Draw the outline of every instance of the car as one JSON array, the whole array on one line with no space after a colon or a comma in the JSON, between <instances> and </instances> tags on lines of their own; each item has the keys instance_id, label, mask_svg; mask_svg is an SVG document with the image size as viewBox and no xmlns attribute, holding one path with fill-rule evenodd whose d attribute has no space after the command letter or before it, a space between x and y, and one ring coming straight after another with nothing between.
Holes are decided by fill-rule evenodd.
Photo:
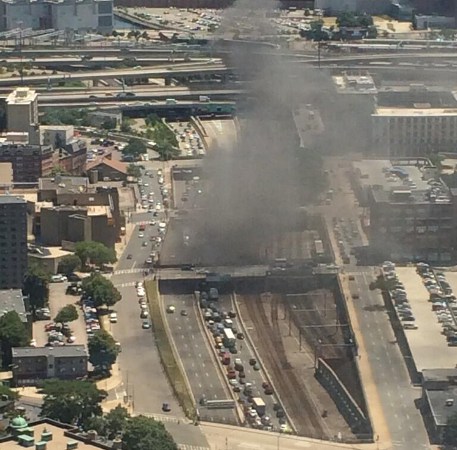
<instances>
[{"instance_id":1,"label":"car","mask_svg":"<svg viewBox=\"0 0 457 450\"><path fill-rule=\"evenodd\" d=\"M188 314L187 310L181 310L181 316L187 316Z\"/></svg>"},{"instance_id":2,"label":"car","mask_svg":"<svg viewBox=\"0 0 457 450\"><path fill-rule=\"evenodd\" d=\"M152 220L148 223L152 226L155 226L157 222L155 221L157 220Z\"/></svg>"},{"instance_id":3,"label":"car","mask_svg":"<svg viewBox=\"0 0 457 450\"><path fill-rule=\"evenodd\" d=\"M147 240L146 242L145 240L142 244L142 247L146 247L148 244Z\"/></svg>"},{"instance_id":4,"label":"car","mask_svg":"<svg viewBox=\"0 0 457 450\"><path fill-rule=\"evenodd\" d=\"M146 320L142 322L142 329L150 329L151 325L150 325L149 321Z\"/></svg>"},{"instance_id":5,"label":"car","mask_svg":"<svg viewBox=\"0 0 457 450\"><path fill-rule=\"evenodd\" d=\"M132 254L128 254L127 256L127 260L131 260L132 258Z\"/></svg>"},{"instance_id":6,"label":"car","mask_svg":"<svg viewBox=\"0 0 457 450\"><path fill-rule=\"evenodd\" d=\"M260 366L257 362L253 367L253 368L255 371L259 371L260 370Z\"/></svg>"},{"instance_id":7,"label":"car","mask_svg":"<svg viewBox=\"0 0 457 450\"><path fill-rule=\"evenodd\" d=\"M238 332L236 335L237 339L243 340L244 338L244 334L242 332Z\"/></svg>"},{"instance_id":8,"label":"car","mask_svg":"<svg viewBox=\"0 0 457 450\"><path fill-rule=\"evenodd\" d=\"M257 362L255 358L250 358L249 360L249 364L252 366L254 366Z\"/></svg>"},{"instance_id":9,"label":"car","mask_svg":"<svg viewBox=\"0 0 457 450\"><path fill-rule=\"evenodd\" d=\"M144 238L144 233L141 233L141 231L138 235L138 237L141 238L139 239Z\"/></svg>"},{"instance_id":10,"label":"car","mask_svg":"<svg viewBox=\"0 0 457 450\"><path fill-rule=\"evenodd\" d=\"M147 310L143 309L142 309L140 314L140 318L143 319L147 319L149 316L149 314Z\"/></svg>"},{"instance_id":11,"label":"car","mask_svg":"<svg viewBox=\"0 0 457 450\"><path fill-rule=\"evenodd\" d=\"M172 305L168 306L166 310L168 314L169 313L174 313L176 308Z\"/></svg>"},{"instance_id":12,"label":"car","mask_svg":"<svg viewBox=\"0 0 457 450\"><path fill-rule=\"evenodd\" d=\"M76 274L74 273L70 273L67 277L68 281L73 282L78 282L82 281L82 278Z\"/></svg>"},{"instance_id":13,"label":"car","mask_svg":"<svg viewBox=\"0 0 457 450\"><path fill-rule=\"evenodd\" d=\"M171 407L170 407L169 403L163 403L162 406L162 411L165 412L169 412L171 411Z\"/></svg>"},{"instance_id":14,"label":"car","mask_svg":"<svg viewBox=\"0 0 457 450\"><path fill-rule=\"evenodd\" d=\"M147 264L152 264L153 262L152 258L150 257L148 257L145 262Z\"/></svg>"},{"instance_id":15,"label":"car","mask_svg":"<svg viewBox=\"0 0 457 450\"><path fill-rule=\"evenodd\" d=\"M110 314L109 319L111 323L117 323L118 319L117 314L118 313L114 312Z\"/></svg>"}]
</instances>

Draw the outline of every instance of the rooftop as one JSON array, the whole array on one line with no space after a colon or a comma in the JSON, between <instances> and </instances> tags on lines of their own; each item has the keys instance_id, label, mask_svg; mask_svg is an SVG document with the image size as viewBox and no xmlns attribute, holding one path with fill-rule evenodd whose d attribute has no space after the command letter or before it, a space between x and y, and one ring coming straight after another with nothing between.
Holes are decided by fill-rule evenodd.
<instances>
[{"instance_id":1,"label":"rooftop","mask_svg":"<svg viewBox=\"0 0 457 450\"><path fill-rule=\"evenodd\" d=\"M0 195L0 204L26 204L26 202L24 199L17 196L9 195Z\"/></svg>"},{"instance_id":2,"label":"rooftop","mask_svg":"<svg viewBox=\"0 0 457 450\"><path fill-rule=\"evenodd\" d=\"M84 177L57 176L53 178L39 178L39 190L54 190L58 193L78 193L91 192L94 190L90 187L88 178Z\"/></svg>"},{"instance_id":3,"label":"rooftop","mask_svg":"<svg viewBox=\"0 0 457 450\"><path fill-rule=\"evenodd\" d=\"M100 165L102 164L106 165L115 170L124 174L126 174L128 165L125 163L115 160L110 159L103 157L96 159L88 164L87 163L86 170L87 171L94 169Z\"/></svg>"},{"instance_id":4,"label":"rooftop","mask_svg":"<svg viewBox=\"0 0 457 450\"><path fill-rule=\"evenodd\" d=\"M407 88L401 87L394 87L388 90L384 88L377 96L377 103L380 108L393 109L415 109L415 105L427 104L429 108L445 110L451 108L457 110L457 101L452 92L448 90L428 87L418 84L416 85L411 85Z\"/></svg>"},{"instance_id":5,"label":"rooftop","mask_svg":"<svg viewBox=\"0 0 457 450\"><path fill-rule=\"evenodd\" d=\"M457 360L457 347L447 346L446 336L442 335L442 327L435 314L432 310L431 303L427 301L430 295L423 283L421 278L416 272L415 267L397 267L396 272L400 281L404 284L408 299L418 330L405 330L405 334L418 372L440 368L445 369L454 368ZM447 272L446 277L450 283L449 274Z\"/></svg>"},{"instance_id":6,"label":"rooftop","mask_svg":"<svg viewBox=\"0 0 457 450\"><path fill-rule=\"evenodd\" d=\"M50 357L48 356L61 357L71 357L88 356L84 345L63 345L65 346L49 347L13 347L12 352L13 358L32 357L43 356Z\"/></svg>"},{"instance_id":7,"label":"rooftop","mask_svg":"<svg viewBox=\"0 0 457 450\"><path fill-rule=\"evenodd\" d=\"M374 116L394 116L399 117L422 116L457 116L457 107L451 108L435 108L431 107L429 103L418 103L413 107L406 108L398 107L377 107L375 111Z\"/></svg>"},{"instance_id":8,"label":"rooftop","mask_svg":"<svg viewBox=\"0 0 457 450\"><path fill-rule=\"evenodd\" d=\"M354 161L352 166L359 177L358 183L365 189L370 189L372 196L375 201L384 202L388 201L401 203L413 201L417 203L446 203L450 201L447 186L442 182L433 177L434 171L433 166L426 158L413 158L402 160L386 160L378 159Z\"/></svg>"},{"instance_id":9,"label":"rooftop","mask_svg":"<svg viewBox=\"0 0 457 450\"><path fill-rule=\"evenodd\" d=\"M10 93L6 99L6 104L27 104L32 102L37 99L38 94L33 90L27 87L20 87L15 89L12 93Z\"/></svg>"},{"instance_id":10,"label":"rooftop","mask_svg":"<svg viewBox=\"0 0 457 450\"><path fill-rule=\"evenodd\" d=\"M378 91L375 84L372 76L367 74L365 75L349 75L344 73L344 74L332 77L335 84L336 88L339 93L345 93L376 94Z\"/></svg>"},{"instance_id":11,"label":"rooftop","mask_svg":"<svg viewBox=\"0 0 457 450\"><path fill-rule=\"evenodd\" d=\"M16 311L20 317L23 322L27 322L27 315L25 307L22 293L20 289L11 289L9 290L0 290L0 317L6 313L12 311Z\"/></svg>"},{"instance_id":12,"label":"rooftop","mask_svg":"<svg viewBox=\"0 0 457 450\"><path fill-rule=\"evenodd\" d=\"M43 419L33 423L28 423L28 428L33 430L33 436L36 444L38 442L42 439L43 432L51 433L53 439L46 442L46 450L59 450L66 449L69 442L76 441L78 450L87 450L110 449L111 447L98 441L96 445L91 444L87 439L83 440L81 436L77 434L77 430L70 425L63 424L47 419ZM13 436L8 439L3 439L0 443L0 450L23 450L24 447L19 444ZM29 448L36 448L33 446Z\"/></svg>"},{"instance_id":13,"label":"rooftop","mask_svg":"<svg viewBox=\"0 0 457 450\"><path fill-rule=\"evenodd\" d=\"M437 426L445 426L449 417L457 413L457 388L451 388L444 390L426 390L425 393L428 399L432 416Z\"/></svg>"}]
</instances>

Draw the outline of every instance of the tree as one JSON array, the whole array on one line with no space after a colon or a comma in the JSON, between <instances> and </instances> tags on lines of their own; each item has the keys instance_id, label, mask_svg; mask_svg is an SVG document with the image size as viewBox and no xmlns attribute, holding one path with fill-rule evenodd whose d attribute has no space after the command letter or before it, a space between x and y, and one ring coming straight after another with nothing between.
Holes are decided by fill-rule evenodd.
<instances>
[{"instance_id":1,"label":"tree","mask_svg":"<svg viewBox=\"0 0 457 450\"><path fill-rule=\"evenodd\" d=\"M145 119L145 123L147 127L155 127L160 121L160 119L158 115L154 113L153 114L149 114Z\"/></svg>"},{"instance_id":2,"label":"tree","mask_svg":"<svg viewBox=\"0 0 457 450\"><path fill-rule=\"evenodd\" d=\"M39 415L65 423L83 426L89 419L102 414L100 403L107 395L106 391L99 390L96 385L88 381L79 381L49 380L44 382L42 391L44 395L44 399L41 414Z\"/></svg>"},{"instance_id":3,"label":"tree","mask_svg":"<svg viewBox=\"0 0 457 450\"><path fill-rule=\"evenodd\" d=\"M339 14L336 20L336 23L339 28L344 27L368 27L373 25L373 17L367 14L362 14L358 15L351 12L346 11Z\"/></svg>"},{"instance_id":4,"label":"tree","mask_svg":"<svg viewBox=\"0 0 457 450\"><path fill-rule=\"evenodd\" d=\"M5 396L9 399L7 400L17 400L21 397L20 396L16 391L14 391L11 389L6 385L0 383L0 398L1 396Z\"/></svg>"},{"instance_id":5,"label":"tree","mask_svg":"<svg viewBox=\"0 0 457 450\"><path fill-rule=\"evenodd\" d=\"M111 130L115 129L117 124L116 119L112 118L108 118L104 120L101 125L101 128L107 130Z\"/></svg>"},{"instance_id":6,"label":"tree","mask_svg":"<svg viewBox=\"0 0 457 450\"><path fill-rule=\"evenodd\" d=\"M156 149L160 156L160 160L167 161L177 157L181 154L179 148L173 146L171 143L167 142L163 142L162 144L156 144Z\"/></svg>"},{"instance_id":7,"label":"tree","mask_svg":"<svg viewBox=\"0 0 457 450\"><path fill-rule=\"evenodd\" d=\"M329 40L329 33L323 30L324 23L322 19L318 19L320 20L315 20L310 23L310 30L300 30L300 36L308 39L316 41L316 42Z\"/></svg>"},{"instance_id":8,"label":"tree","mask_svg":"<svg viewBox=\"0 0 457 450\"><path fill-rule=\"evenodd\" d=\"M95 264L97 266L101 266L105 264L112 263L116 262L116 255L114 250L107 247L103 244L99 242L91 241L84 241L78 242L75 246L75 253L79 258L83 266L86 266L88 262Z\"/></svg>"},{"instance_id":9,"label":"tree","mask_svg":"<svg viewBox=\"0 0 457 450\"><path fill-rule=\"evenodd\" d=\"M0 345L2 357L2 365L5 369L12 364L12 347L22 347L28 345L29 339L26 328L24 324L16 311L10 311L0 316Z\"/></svg>"},{"instance_id":10,"label":"tree","mask_svg":"<svg viewBox=\"0 0 457 450\"><path fill-rule=\"evenodd\" d=\"M75 306L71 304L69 304L60 309L60 310L54 319L54 322L59 323L71 322L77 320L78 318L78 312Z\"/></svg>"},{"instance_id":11,"label":"tree","mask_svg":"<svg viewBox=\"0 0 457 450\"><path fill-rule=\"evenodd\" d=\"M129 141L127 145L123 150L123 154L128 155L130 155L136 158L139 158L139 156L147 152L147 148L145 143L142 140L135 138Z\"/></svg>"},{"instance_id":12,"label":"tree","mask_svg":"<svg viewBox=\"0 0 457 450\"><path fill-rule=\"evenodd\" d=\"M55 177L56 175L67 176L71 174L63 168L63 167L59 165L55 165L52 169L50 175L53 177Z\"/></svg>"},{"instance_id":13,"label":"tree","mask_svg":"<svg viewBox=\"0 0 457 450\"><path fill-rule=\"evenodd\" d=\"M37 263L33 263L28 265L28 270L25 276L24 282L23 293L24 295L28 296L29 305L33 312L37 309L47 305L49 296L49 287L50 275L42 266Z\"/></svg>"},{"instance_id":14,"label":"tree","mask_svg":"<svg viewBox=\"0 0 457 450\"><path fill-rule=\"evenodd\" d=\"M133 131L132 128L132 120L126 117L124 118L123 119L120 127L120 131L124 133L130 133Z\"/></svg>"},{"instance_id":15,"label":"tree","mask_svg":"<svg viewBox=\"0 0 457 450\"><path fill-rule=\"evenodd\" d=\"M178 448L172 437L161 422L158 422L152 418L141 416L137 416L131 418L127 423L122 439L124 448L130 450L177 450Z\"/></svg>"},{"instance_id":16,"label":"tree","mask_svg":"<svg viewBox=\"0 0 457 450\"><path fill-rule=\"evenodd\" d=\"M109 438L107 439L112 439L124 432L127 424L127 420L130 416L126 408L123 407L119 404L113 409L105 415L105 435Z\"/></svg>"},{"instance_id":17,"label":"tree","mask_svg":"<svg viewBox=\"0 0 457 450\"><path fill-rule=\"evenodd\" d=\"M81 259L76 255L65 255L59 263L58 268L58 272L61 273L68 275L81 268Z\"/></svg>"},{"instance_id":18,"label":"tree","mask_svg":"<svg viewBox=\"0 0 457 450\"><path fill-rule=\"evenodd\" d=\"M110 333L104 330L97 330L88 342L89 360L93 366L103 370L110 370L112 365L116 362L117 356L119 352L116 342Z\"/></svg>"},{"instance_id":19,"label":"tree","mask_svg":"<svg viewBox=\"0 0 457 450\"><path fill-rule=\"evenodd\" d=\"M139 167L134 164L129 164L127 168L127 174L135 178L140 178L141 176L141 171L140 167Z\"/></svg>"},{"instance_id":20,"label":"tree","mask_svg":"<svg viewBox=\"0 0 457 450\"><path fill-rule=\"evenodd\" d=\"M99 307L103 305L112 306L121 299L121 295L117 289L114 286L111 281L99 274L91 274L91 276L84 279L83 278L82 285L85 295L92 297L95 307Z\"/></svg>"}]
</instances>

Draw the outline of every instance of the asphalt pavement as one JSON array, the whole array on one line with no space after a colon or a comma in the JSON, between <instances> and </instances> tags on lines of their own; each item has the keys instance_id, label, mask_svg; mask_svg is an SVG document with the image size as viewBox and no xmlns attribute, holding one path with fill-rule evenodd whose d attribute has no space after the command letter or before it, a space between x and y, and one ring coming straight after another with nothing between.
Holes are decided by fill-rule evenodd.
<instances>
[{"instance_id":1,"label":"asphalt pavement","mask_svg":"<svg viewBox=\"0 0 457 450\"><path fill-rule=\"evenodd\" d=\"M203 396L209 400L222 400L231 398L223 384L222 376L215 363L214 358L211 354L211 349L197 318L198 312L193 294L187 295L163 295L164 307L173 306L177 309L173 314L167 314L168 323L177 349L187 376L197 405ZM236 423L237 419L233 410L227 409L207 409L198 405L202 419L210 421L216 421L224 423ZM186 311L187 316L182 316L181 311Z\"/></svg>"}]
</instances>

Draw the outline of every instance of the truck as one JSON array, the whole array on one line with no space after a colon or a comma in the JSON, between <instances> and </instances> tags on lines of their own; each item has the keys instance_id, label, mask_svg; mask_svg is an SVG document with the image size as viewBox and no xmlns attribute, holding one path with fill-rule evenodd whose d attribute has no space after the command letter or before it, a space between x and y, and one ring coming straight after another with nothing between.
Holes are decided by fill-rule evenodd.
<instances>
[{"instance_id":1,"label":"truck","mask_svg":"<svg viewBox=\"0 0 457 450\"><path fill-rule=\"evenodd\" d=\"M229 348L234 347L236 343L236 339L234 334L232 330L229 328L225 328L223 331L223 342L225 347Z\"/></svg>"},{"instance_id":2,"label":"truck","mask_svg":"<svg viewBox=\"0 0 457 450\"><path fill-rule=\"evenodd\" d=\"M265 403L262 398L258 397L254 397L252 400L252 406L257 412L259 416L263 416L265 414L265 410L266 406Z\"/></svg>"}]
</instances>

